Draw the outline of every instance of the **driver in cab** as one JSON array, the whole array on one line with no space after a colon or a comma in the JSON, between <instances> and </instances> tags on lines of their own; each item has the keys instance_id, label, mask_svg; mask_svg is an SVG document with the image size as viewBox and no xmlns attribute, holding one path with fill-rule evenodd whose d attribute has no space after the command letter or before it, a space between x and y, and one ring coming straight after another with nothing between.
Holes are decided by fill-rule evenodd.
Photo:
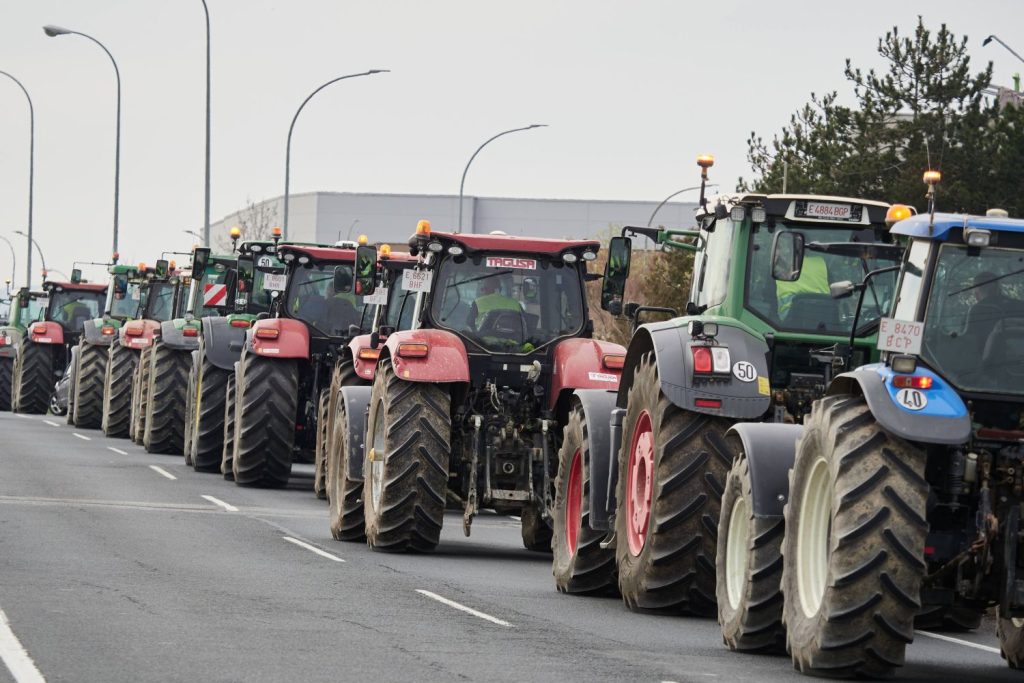
<instances>
[{"instance_id":1,"label":"driver in cab","mask_svg":"<svg viewBox=\"0 0 1024 683\"><path fill-rule=\"evenodd\" d=\"M490 313L498 311L510 311L521 315L523 311L519 301L503 293L511 290L511 277L507 274L498 274L481 281L479 295L471 306L468 321L471 326L479 332L482 325Z\"/></svg>"}]
</instances>

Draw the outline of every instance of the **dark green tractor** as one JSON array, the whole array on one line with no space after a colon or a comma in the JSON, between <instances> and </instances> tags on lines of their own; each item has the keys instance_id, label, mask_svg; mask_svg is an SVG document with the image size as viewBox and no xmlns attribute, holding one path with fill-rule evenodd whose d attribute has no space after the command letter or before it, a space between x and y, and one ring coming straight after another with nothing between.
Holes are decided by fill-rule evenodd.
<instances>
[{"instance_id":1,"label":"dark green tractor","mask_svg":"<svg viewBox=\"0 0 1024 683\"><path fill-rule=\"evenodd\" d=\"M33 322L41 320L47 306L48 296L43 292L34 292L22 287L11 298L7 321L0 329L0 410L5 411L11 410L13 372L18 347L27 335L27 326Z\"/></svg>"}]
</instances>

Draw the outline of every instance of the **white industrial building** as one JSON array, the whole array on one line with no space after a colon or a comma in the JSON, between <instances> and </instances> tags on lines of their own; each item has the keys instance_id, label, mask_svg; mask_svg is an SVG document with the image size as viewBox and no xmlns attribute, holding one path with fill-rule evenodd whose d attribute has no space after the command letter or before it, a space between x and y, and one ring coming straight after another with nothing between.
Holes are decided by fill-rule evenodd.
<instances>
[{"instance_id":1,"label":"white industrial building","mask_svg":"<svg viewBox=\"0 0 1024 683\"><path fill-rule=\"evenodd\" d=\"M414 231L418 220L429 219L434 230L455 231L459 223L458 195L434 195L328 192L313 192L290 195L288 239L293 241L331 243L341 239L355 239L360 234L366 234L372 242L405 242ZM463 200L462 231L468 233L487 233L499 230L508 234L565 238L601 238L626 225L646 226L659 202L604 200L511 198L465 196ZM230 215L211 226L211 234L215 240L234 226L264 228L284 224L283 197L276 197ZM695 203L669 202L659 210L653 224L676 228L687 228L693 225Z\"/></svg>"}]
</instances>

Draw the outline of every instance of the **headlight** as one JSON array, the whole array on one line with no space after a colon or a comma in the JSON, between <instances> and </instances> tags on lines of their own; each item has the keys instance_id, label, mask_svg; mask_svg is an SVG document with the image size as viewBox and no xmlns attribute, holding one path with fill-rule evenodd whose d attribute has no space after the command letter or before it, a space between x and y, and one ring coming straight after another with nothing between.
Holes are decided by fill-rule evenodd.
<instances>
[{"instance_id":1,"label":"headlight","mask_svg":"<svg viewBox=\"0 0 1024 683\"><path fill-rule=\"evenodd\" d=\"M585 261L591 261L596 260L597 256L596 252L590 251L584 251L582 255Z\"/></svg>"},{"instance_id":2,"label":"headlight","mask_svg":"<svg viewBox=\"0 0 1024 683\"><path fill-rule=\"evenodd\" d=\"M439 242L430 242L427 247L429 251L436 253L442 251L443 245Z\"/></svg>"},{"instance_id":3,"label":"headlight","mask_svg":"<svg viewBox=\"0 0 1024 683\"><path fill-rule=\"evenodd\" d=\"M461 247L453 245L449 247L448 252L450 255L457 256L461 255L465 252Z\"/></svg>"},{"instance_id":4,"label":"headlight","mask_svg":"<svg viewBox=\"0 0 1024 683\"><path fill-rule=\"evenodd\" d=\"M298 263L302 265L308 264L310 260L308 256L303 255L298 258Z\"/></svg>"},{"instance_id":5,"label":"headlight","mask_svg":"<svg viewBox=\"0 0 1024 683\"><path fill-rule=\"evenodd\" d=\"M562 255L563 262L570 264L577 262L578 258L576 254L571 252L567 252Z\"/></svg>"}]
</instances>

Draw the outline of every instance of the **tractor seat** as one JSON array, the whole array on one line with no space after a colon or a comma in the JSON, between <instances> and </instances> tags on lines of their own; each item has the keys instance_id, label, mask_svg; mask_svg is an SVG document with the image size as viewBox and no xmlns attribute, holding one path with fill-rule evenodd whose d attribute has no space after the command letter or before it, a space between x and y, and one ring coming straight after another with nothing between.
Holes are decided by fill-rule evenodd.
<instances>
[{"instance_id":1,"label":"tractor seat","mask_svg":"<svg viewBox=\"0 0 1024 683\"><path fill-rule=\"evenodd\" d=\"M71 333L81 331L84 326L84 323L92 317L88 308L82 304L78 306L74 307L69 318L68 328Z\"/></svg>"},{"instance_id":2,"label":"tractor seat","mask_svg":"<svg viewBox=\"0 0 1024 683\"><path fill-rule=\"evenodd\" d=\"M829 294L801 293L793 297L791 305L784 321L785 326L817 330L835 330L839 328L838 310L835 302Z\"/></svg>"},{"instance_id":3,"label":"tractor seat","mask_svg":"<svg viewBox=\"0 0 1024 683\"><path fill-rule=\"evenodd\" d=\"M983 375L993 377L1000 373L1004 373L1017 378L1024 378L1024 317L1004 318L996 324L986 340L979 370Z\"/></svg>"}]
</instances>

